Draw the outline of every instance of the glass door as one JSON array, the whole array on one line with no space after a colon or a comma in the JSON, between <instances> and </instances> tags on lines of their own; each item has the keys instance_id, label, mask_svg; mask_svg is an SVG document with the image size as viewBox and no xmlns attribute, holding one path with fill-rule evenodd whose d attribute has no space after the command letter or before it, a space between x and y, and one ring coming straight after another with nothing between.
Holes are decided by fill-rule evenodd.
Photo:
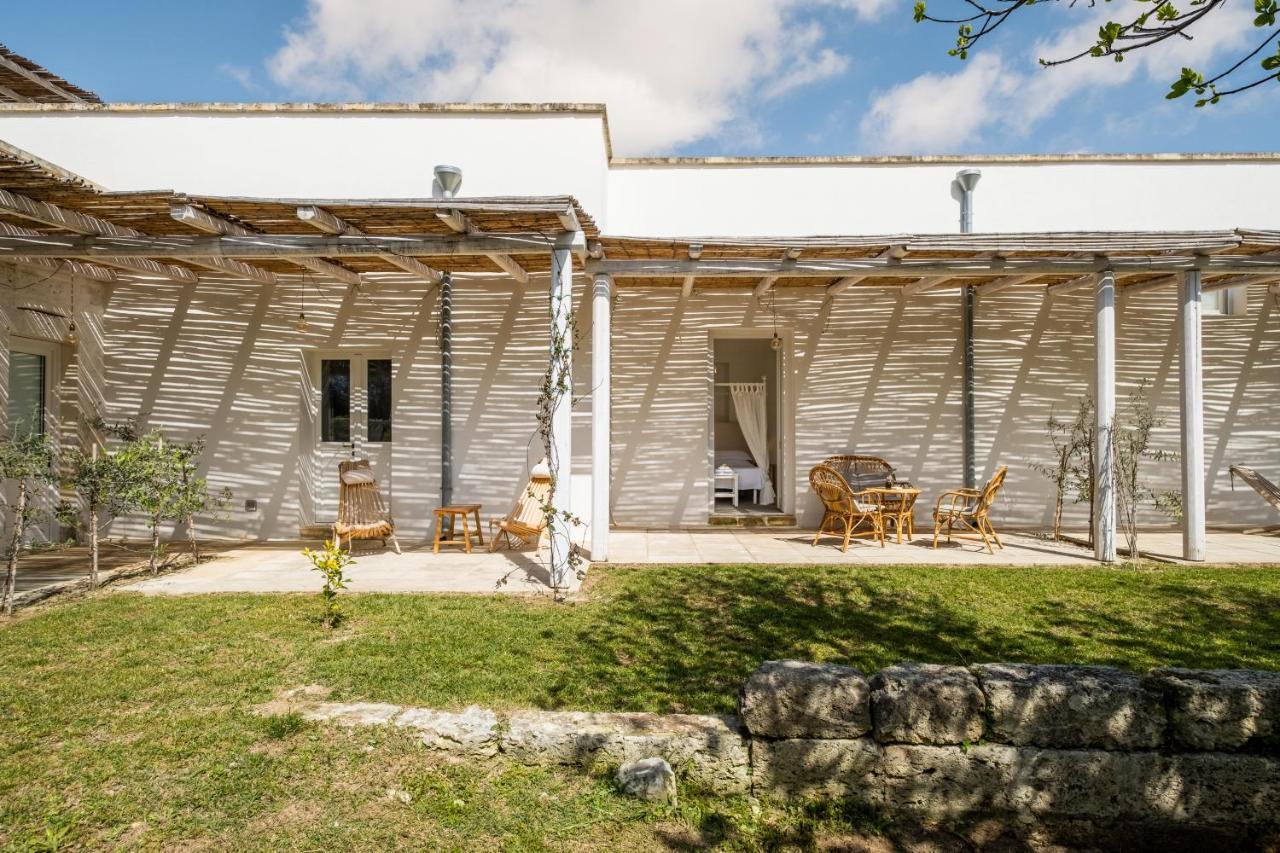
<instances>
[{"instance_id":1,"label":"glass door","mask_svg":"<svg viewBox=\"0 0 1280 853\"><path fill-rule=\"evenodd\" d=\"M7 420L10 437L17 438L34 436L47 437L56 451L60 447L55 410L55 378L58 368L58 350L55 345L40 341L15 338L11 340L8 376ZM28 538L40 542L54 542L58 537L58 524L54 512L60 499L57 487L28 482L29 498L42 520L27 530Z\"/></svg>"},{"instance_id":2,"label":"glass door","mask_svg":"<svg viewBox=\"0 0 1280 853\"><path fill-rule=\"evenodd\" d=\"M385 500L391 506L391 450L394 432L393 361L389 356L379 353L352 351L335 351L315 354L312 367L318 399L316 403L317 425L314 450L316 465L314 524L329 523L337 519L338 485L338 465L345 459L368 458Z\"/></svg>"}]
</instances>

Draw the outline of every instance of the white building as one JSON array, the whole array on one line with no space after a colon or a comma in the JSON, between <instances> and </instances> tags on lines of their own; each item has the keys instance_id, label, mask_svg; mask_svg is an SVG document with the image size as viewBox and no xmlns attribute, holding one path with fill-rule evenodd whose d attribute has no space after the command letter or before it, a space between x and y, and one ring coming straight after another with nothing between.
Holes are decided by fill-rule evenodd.
<instances>
[{"instance_id":1,"label":"white building","mask_svg":"<svg viewBox=\"0 0 1280 853\"><path fill-rule=\"evenodd\" d=\"M1165 421L1155 444L1186 459L1148 464L1154 487L1185 491L1190 557L1201 525L1267 524L1275 519L1251 491L1230 489L1229 464L1280 473L1280 224L1280 155L614 159L604 107L585 105L126 105L13 103L0 105L0 281L10 376L44 359L43 407L64 441L96 441L86 417L139 418L178 437L207 436L209 482L234 490L235 511L209 526L223 537L287 540L334 517L338 459L367 454L391 502L402 538L425 538L442 495L440 271L452 274L452 496L502 514L542 454L534 415L547 362L554 244L570 266L577 331L571 440L572 511L590 525L596 555L607 550L607 523L643 527L701 527L733 509L712 497L717 456L735 450L777 486L771 513L814 527L822 512L807 483L809 468L835 453L880 455L924 492L916 512L923 525L934 496L966 479L962 294L973 294L973 477L1011 469L995 516L1003 526L1046 529L1053 515L1053 486L1030 466L1051 461L1046 419L1071 416L1085 394L1124 402L1141 385ZM767 384L767 462L749 447L725 382ZM973 198L975 234L960 236L960 170L982 171ZM437 163L461 167L462 189L452 201L432 181ZM344 238L321 233L328 214L347 222ZM14 413L31 399L0 383ZM1067 518L1083 527L1087 509L1073 504ZM1172 523L1149 508L1146 523Z\"/></svg>"}]
</instances>

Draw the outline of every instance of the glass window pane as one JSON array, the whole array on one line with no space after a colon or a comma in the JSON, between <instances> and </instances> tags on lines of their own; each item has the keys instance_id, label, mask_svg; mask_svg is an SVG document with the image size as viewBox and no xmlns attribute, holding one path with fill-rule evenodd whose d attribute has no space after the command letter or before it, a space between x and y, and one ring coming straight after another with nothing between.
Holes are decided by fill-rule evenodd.
<instances>
[{"instance_id":1,"label":"glass window pane","mask_svg":"<svg viewBox=\"0 0 1280 853\"><path fill-rule=\"evenodd\" d=\"M14 437L45 434L45 381L46 359L41 355L10 351L8 414L11 433Z\"/></svg>"},{"instance_id":2,"label":"glass window pane","mask_svg":"<svg viewBox=\"0 0 1280 853\"><path fill-rule=\"evenodd\" d=\"M392 442L392 362L388 359L370 359L367 364L368 434L368 442Z\"/></svg>"},{"instance_id":3,"label":"glass window pane","mask_svg":"<svg viewBox=\"0 0 1280 853\"><path fill-rule=\"evenodd\" d=\"M351 442L351 390L350 361L345 359L327 359L321 361L321 440L327 442Z\"/></svg>"}]
</instances>

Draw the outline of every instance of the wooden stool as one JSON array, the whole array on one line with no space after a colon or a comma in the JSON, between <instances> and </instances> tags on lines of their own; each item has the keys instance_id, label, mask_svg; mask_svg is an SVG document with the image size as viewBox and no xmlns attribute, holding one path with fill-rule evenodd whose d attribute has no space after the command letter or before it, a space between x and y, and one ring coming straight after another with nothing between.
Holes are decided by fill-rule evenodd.
<instances>
[{"instance_id":1,"label":"wooden stool","mask_svg":"<svg viewBox=\"0 0 1280 853\"><path fill-rule=\"evenodd\" d=\"M467 554L472 552L471 534L468 523L468 515L473 516L475 521L475 532L481 546L484 542L480 521L481 504L440 506L434 510L435 524L436 529L432 553L438 554L442 545L463 546ZM462 524L462 538L457 537L456 522L460 517ZM448 521L448 535L443 537L445 523L446 517Z\"/></svg>"}]
</instances>

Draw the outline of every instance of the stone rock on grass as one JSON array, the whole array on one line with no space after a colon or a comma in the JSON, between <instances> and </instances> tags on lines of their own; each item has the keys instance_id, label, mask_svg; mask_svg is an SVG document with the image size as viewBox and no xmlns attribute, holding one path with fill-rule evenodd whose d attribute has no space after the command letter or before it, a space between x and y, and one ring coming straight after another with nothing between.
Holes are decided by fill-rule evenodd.
<instances>
[{"instance_id":1,"label":"stone rock on grass","mask_svg":"<svg viewBox=\"0 0 1280 853\"><path fill-rule=\"evenodd\" d=\"M476 757L491 757L497 754L499 747L499 719L492 710L471 706L461 712L448 712L422 708L409 708L394 719L394 724L399 727L412 730L429 749L461 756Z\"/></svg>"},{"instance_id":2,"label":"stone rock on grass","mask_svg":"<svg viewBox=\"0 0 1280 853\"><path fill-rule=\"evenodd\" d=\"M620 791L629 796L649 801L667 802L676 800L676 783L675 774L670 764L661 757L650 757L624 763L620 766L615 775L615 782Z\"/></svg>"},{"instance_id":3,"label":"stone rock on grass","mask_svg":"<svg viewBox=\"0 0 1280 853\"><path fill-rule=\"evenodd\" d=\"M750 780L749 749L736 718L726 716L660 715L645 713L606 713L519 711L511 714L502 741L502 750L518 761L530 764L560 764L590 767L599 763L617 764L657 755L667 760L688 781L719 794L746 793Z\"/></svg>"},{"instance_id":4,"label":"stone rock on grass","mask_svg":"<svg viewBox=\"0 0 1280 853\"><path fill-rule=\"evenodd\" d=\"M1148 683L1164 693L1167 701L1172 739L1180 747L1201 751L1230 750L1262 751L1280 753L1280 672L1232 670L1191 670L1171 668L1152 672L1148 677Z\"/></svg>"},{"instance_id":5,"label":"stone rock on grass","mask_svg":"<svg viewBox=\"0 0 1280 853\"><path fill-rule=\"evenodd\" d=\"M847 739L816 739L756 740L752 742L753 786L755 794L779 798L818 795L852 800L868 806L879 806L883 799L877 771L882 757L882 747L871 738Z\"/></svg>"},{"instance_id":6,"label":"stone rock on grass","mask_svg":"<svg viewBox=\"0 0 1280 853\"><path fill-rule=\"evenodd\" d=\"M1137 675L1110 667L1007 664L985 664L974 668L988 705L989 728L987 738L996 742L1054 748L1091 748L1121 750L1155 749L1163 745L1166 725L1162 694Z\"/></svg>"},{"instance_id":7,"label":"stone rock on grass","mask_svg":"<svg viewBox=\"0 0 1280 853\"><path fill-rule=\"evenodd\" d=\"M862 672L852 667L787 660L776 660L763 663L744 685L740 695L740 714L748 730L758 737L782 738L857 739L871 731L870 687Z\"/></svg>"},{"instance_id":8,"label":"stone rock on grass","mask_svg":"<svg viewBox=\"0 0 1280 853\"><path fill-rule=\"evenodd\" d=\"M974 742L982 737L984 730L985 699L974 676L964 667L930 664L903 663L882 670L871 679L871 701L875 738L883 743L930 744L941 745Z\"/></svg>"},{"instance_id":9,"label":"stone rock on grass","mask_svg":"<svg viewBox=\"0 0 1280 853\"><path fill-rule=\"evenodd\" d=\"M357 703L320 703L299 709L303 716L310 720L335 722L345 726L374 726L387 724L402 710L401 706L382 703L355 702Z\"/></svg>"}]
</instances>

